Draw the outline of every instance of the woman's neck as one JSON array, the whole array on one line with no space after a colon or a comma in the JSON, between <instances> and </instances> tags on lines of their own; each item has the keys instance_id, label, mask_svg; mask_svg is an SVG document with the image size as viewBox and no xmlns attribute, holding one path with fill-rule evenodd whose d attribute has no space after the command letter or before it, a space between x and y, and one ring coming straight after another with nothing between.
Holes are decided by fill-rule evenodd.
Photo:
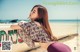
<instances>
[{"instance_id":1,"label":"woman's neck","mask_svg":"<svg viewBox=\"0 0 80 52\"><path fill-rule=\"evenodd\" d=\"M35 21L34 22L36 25L37 23L37 26L41 27L41 24L39 22Z\"/></svg>"}]
</instances>

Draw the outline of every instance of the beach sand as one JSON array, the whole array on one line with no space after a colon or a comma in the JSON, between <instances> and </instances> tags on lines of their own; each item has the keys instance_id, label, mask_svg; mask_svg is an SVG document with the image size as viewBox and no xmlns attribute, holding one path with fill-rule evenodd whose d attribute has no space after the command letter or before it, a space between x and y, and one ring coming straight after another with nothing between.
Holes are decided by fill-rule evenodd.
<instances>
[{"instance_id":1,"label":"beach sand","mask_svg":"<svg viewBox=\"0 0 80 52\"><path fill-rule=\"evenodd\" d=\"M80 49L79 45L80 46L80 43L79 42L80 42L80 33L79 33L80 31L79 30L80 29L80 24L79 24L78 32L77 32L77 25L75 23L65 23L65 24L64 23L50 23L51 29L52 29L53 35L57 37L57 39L60 39L60 40L57 41L65 44L68 45L71 48L72 52L80 52L79 48ZM38 52L39 50L40 52L47 52L46 50L41 50L41 48L40 49L34 50L30 52ZM75 34L76 36L69 36L69 37L65 37L66 36ZM77 37L77 33L79 34ZM62 38L62 37L65 37L65 38ZM62 39L60 39L61 37Z\"/></svg>"},{"instance_id":2,"label":"beach sand","mask_svg":"<svg viewBox=\"0 0 80 52\"><path fill-rule=\"evenodd\" d=\"M79 46L80 46L80 43L79 42L80 42L80 33L78 33L79 35L77 36L76 32L77 33L77 25L75 23L50 23L50 26L54 36L57 37L57 39L59 39L58 42L60 42L66 44L67 45L71 48L72 52L80 52L80 50L79 50L80 47ZM47 52L47 50L46 49L43 49L41 48L39 43L36 43L36 46L40 48L35 48L36 49L28 50L28 49L31 49L26 45L26 43L17 43L17 44L12 44L12 51L11 52ZM76 34L76 36L69 36L70 37L62 38L62 37L64 37L69 35ZM79 28L78 29L80 29L80 24L79 24ZM8 27L11 27L8 25ZM0 51L0 52L3 52L3 51ZM78 32L80 32L79 30ZM60 39L61 37L62 39ZM0 24L1 25L1 24ZM6 26L6 25L5 26ZM2 26L3 27L3 26ZM1 29L1 28L0 29ZM46 46L45 46L46 47ZM0 48L1 49L1 48ZM28 50L28 51L27 50ZM8 52L9 52L9 51Z\"/></svg>"}]
</instances>

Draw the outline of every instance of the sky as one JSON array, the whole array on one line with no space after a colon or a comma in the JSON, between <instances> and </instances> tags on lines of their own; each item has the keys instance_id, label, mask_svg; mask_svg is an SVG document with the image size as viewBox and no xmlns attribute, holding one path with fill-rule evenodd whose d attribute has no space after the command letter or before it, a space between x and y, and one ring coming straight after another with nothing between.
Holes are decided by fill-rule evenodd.
<instances>
[{"instance_id":1,"label":"sky","mask_svg":"<svg viewBox=\"0 0 80 52\"><path fill-rule=\"evenodd\" d=\"M0 0L0 20L7 19L27 19L33 6L39 4L40 4L47 8L48 12L49 19L54 19L52 20L59 19L78 19L76 18L80 19L80 0Z\"/></svg>"}]
</instances>

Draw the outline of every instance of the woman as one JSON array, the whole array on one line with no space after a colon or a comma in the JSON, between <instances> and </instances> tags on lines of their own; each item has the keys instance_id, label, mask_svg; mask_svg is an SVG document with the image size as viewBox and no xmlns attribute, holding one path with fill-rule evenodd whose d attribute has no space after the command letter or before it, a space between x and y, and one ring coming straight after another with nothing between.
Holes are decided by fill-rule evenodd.
<instances>
[{"instance_id":1,"label":"woman","mask_svg":"<svg viewBox=\"0 0 80 52\"><path fill-rule=\"evenodd\" d=\"M23 37L24 42L27 43L28 46L33 47L35 46L34 42L40 42L41 44L42 49L43 47L46 48L47 48L47 47L50 43L51 42L57 39L52 35L52 33L49 25L48 18L48 14L47 10L44 6L40 5L35 5L32 9L30 13L29 17L31 20L31 22L25 23L18 23L20 24L16 25L17 29L19 27L20 28L21 26ZM13 27L14 27L14 26L13 25ZM20 31L20 33L21 33L21 32ZM45 47L45 45L46 45L46 46Z\"/></svg>"}]
</instances>

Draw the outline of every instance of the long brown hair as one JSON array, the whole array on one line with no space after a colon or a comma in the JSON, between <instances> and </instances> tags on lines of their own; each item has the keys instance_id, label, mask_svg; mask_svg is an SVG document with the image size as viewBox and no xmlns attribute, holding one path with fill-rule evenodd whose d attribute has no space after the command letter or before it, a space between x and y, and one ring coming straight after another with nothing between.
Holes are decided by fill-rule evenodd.
<instances>
[{"instance_id":1,"label":"long brown hair","mask_svg":"<svg viewBox=\"0 0 80 52\"><path fill-rule=\"evenodd\" d=\"M50 26L48 20L48 14L47 10L44 6L40 5L36 5L32 8L31 12L35 7L38 7L38 15L39 17L38 18L33 21L35 21L39 22L42 26L52 41L54 38L52 34Z\"/></svg>"}]
</instances>

